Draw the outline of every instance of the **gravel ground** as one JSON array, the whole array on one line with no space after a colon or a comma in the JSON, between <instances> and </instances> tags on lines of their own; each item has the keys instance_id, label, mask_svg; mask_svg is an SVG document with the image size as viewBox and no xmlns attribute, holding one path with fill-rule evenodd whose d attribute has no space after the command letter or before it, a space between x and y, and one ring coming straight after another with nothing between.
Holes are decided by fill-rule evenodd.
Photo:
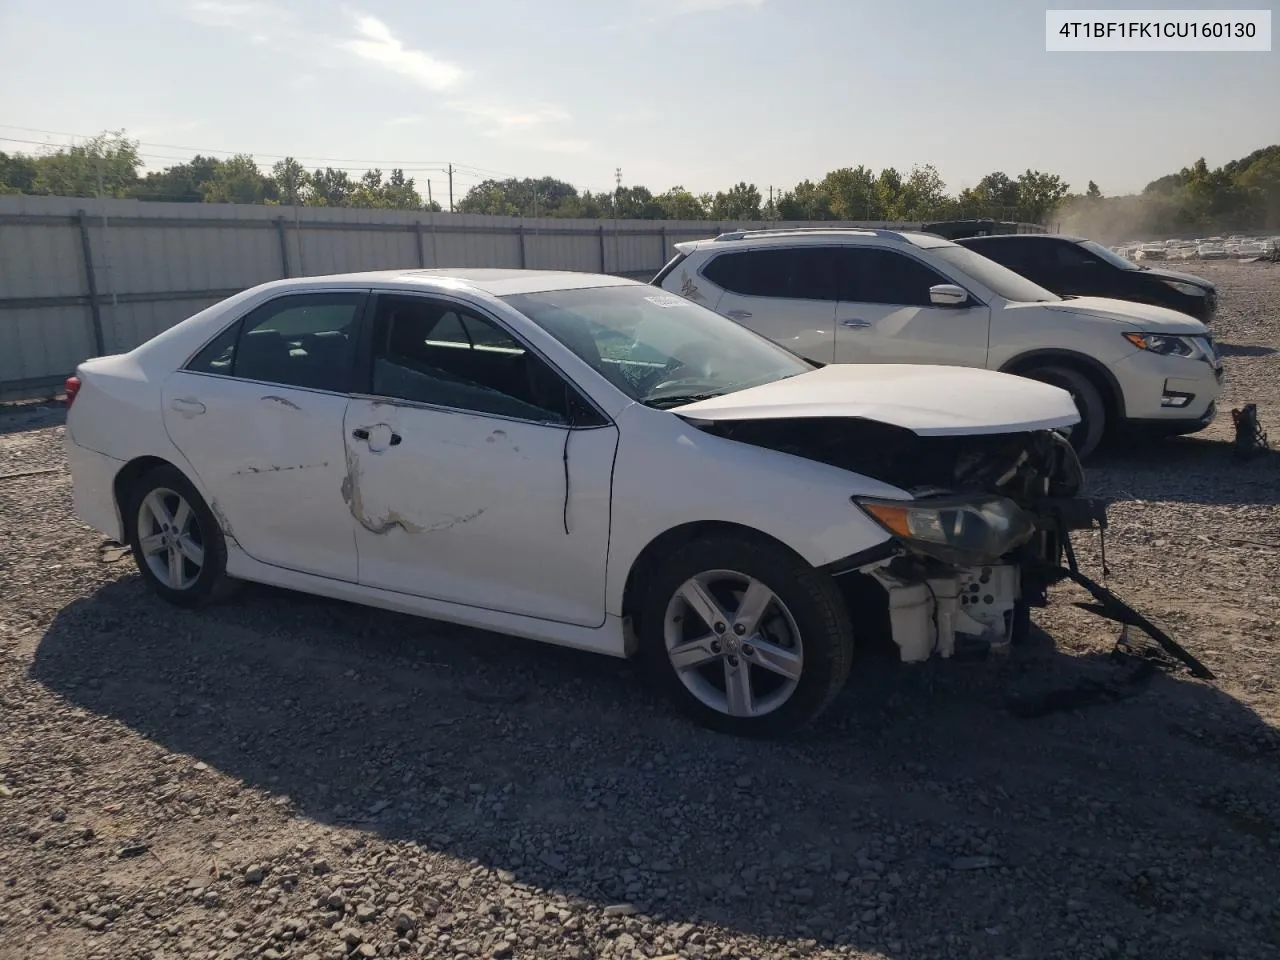
<instances>
[{"instance_id":1,"label":"gravel ground","mask_svg":"<svg viewBox=\"0 0 1280 960\"><path fill-rule=\"evenodd\" d=\"M1008 711L1003 693L1114 679L1115 626L1071 605L1085 596L1064 585L1036 621L1046 631L1008 660L905 671L868 657L833 710L816 728L780 743L737 742L690 727L641 685L627 664L265 588L199 614L175 610L149 595L131 566L73 518L57 412L28 407L0 419L0 852L0 957L90 958L594 957L1271 958L1280 955L1280 558L1280 455L1232 463L1229 415L1199 437L1109 452L1089 469L1094 490L1117 497L1109 539L1110 585L1166 627L1219 675L1213 684L1160 672L1136 697L1021 720ZM1207 263L1196 270L1221 282L1224 302L1217 332L1229 356L1227 407L1251 400L1280 440L1280 266Z\"/></svg>"}]
</instances>

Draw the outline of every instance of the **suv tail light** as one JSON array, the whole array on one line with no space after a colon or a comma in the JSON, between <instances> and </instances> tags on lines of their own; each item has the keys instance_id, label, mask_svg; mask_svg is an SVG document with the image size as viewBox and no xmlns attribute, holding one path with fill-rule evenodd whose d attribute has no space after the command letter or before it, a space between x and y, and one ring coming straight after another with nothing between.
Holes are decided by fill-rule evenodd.
<instances>
[{"instance_id":1,"label":"suv tail light","mask_svg":"<svg viewBox=\"0 0 1280 960\"><path fill-rule=\"evenodd\" d=\"M65 401L68 410L72 405L82 385L80 379L76 376L71 376L66 379L64 387L66 400Z\"/></svg>"}]
</instances>

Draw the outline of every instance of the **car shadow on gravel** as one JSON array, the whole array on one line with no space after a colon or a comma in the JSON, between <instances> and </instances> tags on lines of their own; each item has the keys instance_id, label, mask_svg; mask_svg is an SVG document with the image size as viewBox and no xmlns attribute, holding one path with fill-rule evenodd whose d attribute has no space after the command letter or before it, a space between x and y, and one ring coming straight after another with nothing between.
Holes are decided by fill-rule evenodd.
<instances>
[{"instance_id":1,"label":"car shadow on gravel","mask_svg":"<svg viewBox=\"0 0 1280 960\"><path fill-rule=\"evenodd\" d=\"M66 419L66 408L60 404L24 404L0 404L0 436L42 429L63 424Z\"/></svg>"},{"instance_id":2,"label":"car shadow on gravel","mask_svg":"<svg viewBox=\"0 0 1280 960\"><path fill-rule=\"evenodd\" d=\"M1269 356L1279 352L1276 348L1270 346L1253 344L1241 344L1225 342L1221 342L1217 344L1222 357L1260 357Z\"/></svg>"},{"instance_id":3,"label":"car shadow on gravel","mask_svg":"<svg viewBox=\"0 0 1280 960\"><path fill-rule=\"evenodd\" d=\"M597 906L625 903L668 923L714 923L745 934L847 944L897 957L909 955L901 941L950 936L961 924L1000 925L1001 885L1021 885L1075 828L1083 798L1112 798L1134 831L1157 828L1171 802L1167 774L1202 775L1209 789L1232 781L1221 765L1239 757L1276 766L1275 732L1244 706L1210 685L1153 677L1146 691L1122 704L1028 720L1011 718L1003 699L1010 684L1069 687L1110 682L1116 671L1101 658L1065 656L1041 633L1013 659L902 670L877 657L864 658L846 691L816 728L777 742L742 741L701 731L673 714L624 662L268 588L249 587L235 602L193 613L163 605L133 576L110 583L59 612L35 651L32 676L74 706L114 719L167 751L187 755L256 790L287 798L280 815L358 829L371 838L411 842L505 874L506 880ZM1211 730L1171 727L1168 715L1217 718ZM1118 921L1147 907L1120 900L1108 907ZM138 809L156 808L149 781L138 783ZM997 938L972 942L999 953ZM1134 749L1147 755L1130 776ZM181 827L162 818L157 833Z\"/></svg>"},{"instance_id":4,"label":"car shadow on gravel","mask_svg":"<svg viewBox=\"0 0 1280 960\"><path fill-rule=\"evenodd\" d=\"M1094 496L1133 500L1182 502L1208 505L1265 506L1280 504L1280 449L1261 450L1249 459L1236 459L1232 442L1195 437L1181 437L1172 439L1128 438L1124 444L1110 444L1099 449L1086 465L1089 493Z\"/></svg>"}]
</instances>

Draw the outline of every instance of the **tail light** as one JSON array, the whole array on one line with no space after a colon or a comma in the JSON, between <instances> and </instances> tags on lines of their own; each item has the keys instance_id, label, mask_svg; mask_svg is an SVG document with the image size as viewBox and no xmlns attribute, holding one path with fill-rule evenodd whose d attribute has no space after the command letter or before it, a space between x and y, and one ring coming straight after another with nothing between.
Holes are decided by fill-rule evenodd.
<instances>
[{"instance_id":1,"label":"tail light","mask_svg":"<svg viewBox=\"0 0 1280 960\"><path fill-rule=\"evenodd\" d=\"M71 407L82 385L80 379L76 376L71 376L66 379L64 387L65 393L65 401L67 409Z\"/></svg>"}]
</instances>

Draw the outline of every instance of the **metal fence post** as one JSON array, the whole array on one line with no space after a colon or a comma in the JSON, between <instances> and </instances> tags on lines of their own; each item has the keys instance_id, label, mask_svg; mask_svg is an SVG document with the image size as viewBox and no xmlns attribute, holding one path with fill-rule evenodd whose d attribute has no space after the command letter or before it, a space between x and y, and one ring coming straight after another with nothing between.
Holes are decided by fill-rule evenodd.
<instances>
[{"instance_id":1,"label":"metal fence post","mask_svg":"<svg viewBox=\"0 0 1280 960\"><path fill-rule=\"evenodd\" d=\"M520 269L526 269L527 262L526 241L526 237L524 225L520 224L517 229L519 243Z\"/></svg>"},{"instance_id":2,"label":"metal fence post","mask_svg":"<svg viewBox=\"0 0 1280 960\"><path fill-rule=\"evenodd\" d=\"M279 241L281 261L282 265L282 277L287 278L291 277L288 251L288 244L284 217L280 216L275 219ZM302 244L300 238L298 243Z\"/></svg>"},{"instance_id":3,"label":"metal fence post","mask_svg":"<svg viewBox=\"0 0 1280 960\"><path fill-rule=\"evenodd\" d=\"M86 213L85 209L80 209L77 215L83 255L85 277L87 285L96 355L104 356L106 352L100 302L98 294Z\"/></svg>"},{"instance_id":4,"label":"metal fence post","mask_svg":"<svg viewBox=\"0 0 1280 960\"><path fill-rule=\"evenodd\" d=\"M606 272L605 230L603 221L598 228L600 270L601 274Z\"/></svg>"},{"instance_id":5,"label":"metal fence post","mask_svg":"<svg viewBox=\"0 0 1280 960\"><path fill-rule=\"evenodd\" d=\"M426 266L423 237L423 226L421 221L416 221L414 227L418 264L420 268L425 268Z\"/></svg>"}]
</instances>

